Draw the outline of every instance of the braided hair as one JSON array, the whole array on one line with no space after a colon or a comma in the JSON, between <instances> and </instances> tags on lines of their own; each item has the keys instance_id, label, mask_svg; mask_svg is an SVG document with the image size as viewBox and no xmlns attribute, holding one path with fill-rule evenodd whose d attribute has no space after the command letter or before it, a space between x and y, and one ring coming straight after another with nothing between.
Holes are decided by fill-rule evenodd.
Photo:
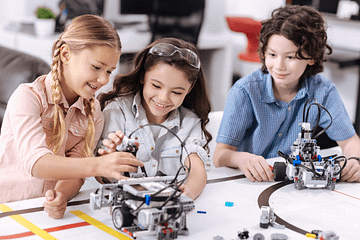
<instances>
[{"instance_id":1,"label":"braided hair","mask_svg":"<svg viewBox=\"0 0 360 240\"><path fill-rule=\"evenodd\" d=\"M54 121L52 135L48 144L48 145L56 155L57 154L64 141L65 135L65 119L63 111L60 106L59 103L61 97L60 74L62 61L60 59L61 47L66 44L71 50L80 50L97 46L107 46L113 48L120 53L121 48L121 44L119 36L116 30L109 21L95 15L86 14L73 19L71 23L55 42L53 46L52 55L51 75L53 79L52 90L52 99L55 105L54 112ZM93 116L93 112L95 108L95 100L93 96L91 99L84 99L85 112L88 118L88 127L85 136L85 144L83 150L84 156L92 156L92 151L94 143L95 127Z\"/></svg>"}]
</instances>

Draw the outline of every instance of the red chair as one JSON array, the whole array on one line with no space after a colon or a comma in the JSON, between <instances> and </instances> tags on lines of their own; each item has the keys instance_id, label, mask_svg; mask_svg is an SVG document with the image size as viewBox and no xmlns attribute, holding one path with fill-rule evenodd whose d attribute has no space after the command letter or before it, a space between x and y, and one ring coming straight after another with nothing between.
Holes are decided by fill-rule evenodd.
<instances>
[{"instance_id":1,"label":"red chair","mask_svg":"<svg viewBox=\"0 0 360 240\"><path fill-rule=\"evenodd\" d=\"M244 33L247 37L248 42L247 47L245 50L238 55L239 59L246 61L255 62L260 62L259 53L258 55L257 49L259 45L259 35L261 27L261 22L250 18L242 17L226 17L227 22L229 27L231 31Z\"/></svg>"}]
</instances>

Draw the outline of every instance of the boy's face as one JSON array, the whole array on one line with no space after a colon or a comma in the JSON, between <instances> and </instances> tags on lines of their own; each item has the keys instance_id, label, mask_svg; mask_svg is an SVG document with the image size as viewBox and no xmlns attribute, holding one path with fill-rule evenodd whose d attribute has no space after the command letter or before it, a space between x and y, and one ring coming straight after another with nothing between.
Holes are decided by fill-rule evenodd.
<instances>
[{"instance_id":1,"label":"boy's face","mask_svg":"<svg viewBox=\"0 0 360 240\"><path fill-rule=\"evenodd\" d=\"M300 78L306 69L307 65L313 65L315 61L311 60L299 59L295 57L296 55L297 48L294 43L283 36L275 34L270 37L268 42L267 49L265 52L265 64L267 69L271 75L273 79L273 83L278 87L286 88L290 89L293 88L297 88Z\"/></svg>"}]
</instances>

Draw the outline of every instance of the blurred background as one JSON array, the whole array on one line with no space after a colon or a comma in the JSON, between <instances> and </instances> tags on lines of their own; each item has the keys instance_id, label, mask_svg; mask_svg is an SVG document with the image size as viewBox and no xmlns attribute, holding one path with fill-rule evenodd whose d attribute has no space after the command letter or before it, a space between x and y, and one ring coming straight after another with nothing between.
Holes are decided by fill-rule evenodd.
<instances>
[{"instance_id":1,"label":"blurred background","mask_svg":"<svg viewBox=\"0 0 360 240\"><path fill-rule=\"evenodd\" d=\"M245 0L0 0L0 45L36 56L51 64L51 46L62 30L75 16L87 13L98 14L111 21L118 30L123 46L123 54L116 73L130 71L129 64L135 53L157 38L167 36L181 37L196 44L199 50L203 69L208 81L208 89L214 110L222 110L224 106L228 92L233 82L255 70L260 68L259 61L251 61L241 58L238 53L244 52L250 44L256 44L256 39L250 39L254 31L256 36L256 24L269 17L273 10L286 4L309 5L321 11L325 16L328 26L328 39L330 44L334 49L334 53L325 64L324 75L335 83L340 93L352 121L356 124L358 120L358 95L360 56L360 36L359 1L341 0ZM51 9L56 16L56 29L48 36L40 36L35 33L36 11L38 7L45 7ZM233 18L238 17L252 19L255 25L247 26L246 31L241 28L231 29L227 21L229 17ZM236 20L236 26L242 26L243 22ZM111 87L111 83L102 90L106 91Z\"/></svg>"}]
</instances>

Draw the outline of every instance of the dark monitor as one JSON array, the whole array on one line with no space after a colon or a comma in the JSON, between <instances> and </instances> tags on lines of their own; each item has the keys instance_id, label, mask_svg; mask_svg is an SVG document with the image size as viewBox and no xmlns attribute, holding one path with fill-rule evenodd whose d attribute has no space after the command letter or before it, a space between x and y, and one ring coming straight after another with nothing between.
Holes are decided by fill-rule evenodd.
<instances>
[{"instance_id":1,"label":"dark monitor","mask_svg":"<svg viewBox=\"0 0 360 240\"><path fill-rule=\"evenodd\" d=\"M317 10L321 12L330 13L336 14L338 9L339 0L292 0L292 5L305 5L314 7Z\"/></svg>"},{"instance_id":2,"label":"dark monitor","mask_svg":"<svg viewBox=\"0 0 360 240\"><path fill-rule=\"evenodd\" d=\"M120 4L119 13L122 14L131 14L148 15L152 13L153 9L153 0L120 0Z\"/></svg>"}]
</instances>

